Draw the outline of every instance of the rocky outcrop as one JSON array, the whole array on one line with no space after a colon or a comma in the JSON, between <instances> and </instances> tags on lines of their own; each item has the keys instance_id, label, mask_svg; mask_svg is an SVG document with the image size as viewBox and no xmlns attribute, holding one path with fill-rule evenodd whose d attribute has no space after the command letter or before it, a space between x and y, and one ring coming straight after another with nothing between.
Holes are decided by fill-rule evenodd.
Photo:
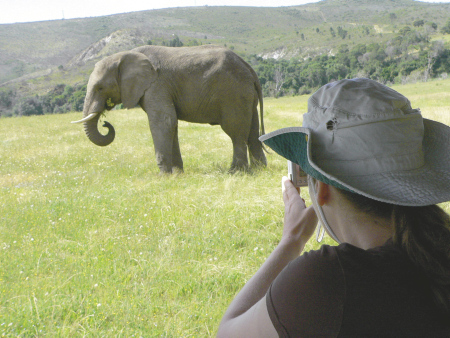
<instances>
[{"instance_id":1,"label":"rocky outcrop","mask_svg":"<svg viewBox=\"0 0 450 338\"><path fill-rule=\"evenodd\" d=\"M114 33L110 35L93 44L86 49L78 55L73 58L68 64L67 67L71 68L75 66L83 66L89 61L98 57L99 54L112 39L112 38L115 33Z\"/></svg>"},{"instance_id":2,"label":"rocky outcrop","mask_svg":"<svg viewBox=\"0 0 450 338\"><path fill-rule=\"evenodd\" d=\"M136 47L136 46L144 44L146 39L137 29L125 29L116 31L102 39L94 43L77 55L67 64L67 68L79 67L84 65L91 61L97 61L106 56L122 51L128 50Z\"/></svg>"}]
</instances>

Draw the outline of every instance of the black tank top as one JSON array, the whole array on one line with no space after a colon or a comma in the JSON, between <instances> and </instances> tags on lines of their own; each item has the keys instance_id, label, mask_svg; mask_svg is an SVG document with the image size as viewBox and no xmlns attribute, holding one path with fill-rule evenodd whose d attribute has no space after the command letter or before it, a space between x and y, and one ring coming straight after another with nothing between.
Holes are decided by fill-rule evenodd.
<instances>
[{"instance_id":1,"label":"black tank top","mask_svg":"<svg viewBox=\"0 0 450 338\"><path fill-rule=\"evenodd\" d=\"M392 242L388 241L385 245L369 250L364 250L348 244L342 244L336 247L323 245L320 250L307 252L290 263L273 282L266 295L267 306L270 317L280 337L450 337L450 318L443 318L433 303L429 286L425 277Z\"/></svg>"}]
</instances>

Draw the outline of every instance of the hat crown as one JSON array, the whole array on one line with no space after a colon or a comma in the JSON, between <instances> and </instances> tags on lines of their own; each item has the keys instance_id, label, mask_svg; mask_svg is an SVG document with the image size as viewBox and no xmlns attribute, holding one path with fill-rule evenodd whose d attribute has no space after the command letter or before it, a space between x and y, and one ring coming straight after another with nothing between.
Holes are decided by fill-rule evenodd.
<instances>
[{"instance_id":1,"label":"hat crown","mask_svg":"<svg viewBox=\"0 0 450 338\"><path fill-rule=\"evenodd\" d=\"M388 87L368 79L354 79L337 81L324 86L311 96L308 102L308 113L304 115L304 121L303 126L311 129L311 152L314 162L325 171L338 175L343 174L356 176L394 171L415 169L423 165L424 157L422 149L423 131L423 121L419 110L411 108L410 101L404 96Z\"/></svg>"},{"instance_id":2,"label":"hat crown","mask_svg":"<svg viewBox=\"0 0 450 338\"><path fill-rule=\"evenodd\" d=\"M330 83L322 87L309 98L308 103L308 113L304 114L303 119L303 126L314 129L321 123L333 120L343 123L351 123L358 124L369 122L386 120L400 117L405 115L419 112L419 109L412 109L410 102L406 97L392 89L373 80L358 78L356 79L346 79Z\"/></svg>"}]
</instances>

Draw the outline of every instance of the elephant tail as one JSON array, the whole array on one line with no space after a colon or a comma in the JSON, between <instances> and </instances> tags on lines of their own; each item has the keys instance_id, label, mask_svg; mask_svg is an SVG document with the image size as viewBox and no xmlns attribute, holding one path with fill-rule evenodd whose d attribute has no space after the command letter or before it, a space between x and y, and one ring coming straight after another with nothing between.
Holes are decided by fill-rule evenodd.
<instances>
[{"instance_id":1,"label":"elephant tail","mask_svg":"<svg viewBox=\"0 0 450 338\"><path fill-rule=\"evenodd\" d=\"M258 96L259 103L260 121L260 136L264 135L265 133L263 115L263 99L262 88L258 78L257 77L257 81L255 83L255 88L257 92Z\"/></svg>"},{"instance_id":2,"label":"elephant tail","mask_svg":"<svg viewBox=\"0 0 450 338\"><path fill-rule=\"evenodd\" d=\"M258 77L256 77L255 86L256 92L257 90L259 104L260 124L260 136L264 135L265 133L264 123L263 114L264 109L263 108L263 99L262 88L260 83ZM270 153L269 152L265 146L261 141L262 148L266 153Z\"/></svg>"}]
</instances>

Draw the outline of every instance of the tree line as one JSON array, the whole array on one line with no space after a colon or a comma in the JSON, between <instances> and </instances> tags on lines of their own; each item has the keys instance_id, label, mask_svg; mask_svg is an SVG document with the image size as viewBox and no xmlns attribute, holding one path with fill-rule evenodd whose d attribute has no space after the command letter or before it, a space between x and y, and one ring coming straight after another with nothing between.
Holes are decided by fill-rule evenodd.
<instances>
[{"instance_id":1,"label":"tree line","mask_svg":"<svg viewBox=\"0 0 450 338\"><path fill-rule=\"evenodd\" d=\"M62 84L58 84L48 93L42 96L37 95L21 98L19 98L16 92L12 89L0 89L0 114L2 117L15 116L25 116L51 114L57 114L83 110L84 100L86 93L87 84L73 86Z\"/></svg>"},{"instance_id":2,"label":"tree line","mask_svg":"<svg viewBox=\"0 0 450 338\"><path fill-rule=\"evenodd\" d=\"M408 26L401 29L395 37L385 43L360 44L352 46L343 43L333 55L325 54L305 59L294 58L287 60L265 59L257 55L250 55L245 57L246 61L254 68L260 80L265 97L278 97L288 95L298 95L309 94L321 86L329 82L346 78L365 77L387 84L423 81L438 77L446 78L450 72L450 51L442 41L429 41L429 31L423 29L419 31ZM86 92L86 84L71 86L63 84L57 84L47 95L19 98L13 89L0 89L0 116L24 116L63 113L74 111L82 111ZM165 44L171 46L184 46L183 42L177 37ZM443 34L450 34L450 19L447 24L440 29ZM341 30L337 29L337 34L344 40L349 37ZM423 21L419 20L412 25L417 28L425 25ZM437 29L432 23L427 26Z\"/></svg>"},{"instance_id":3,"label":"tree line","mask_svg":"<svg viewBox=\"0 0 450 338\"><path fill-rule=\"evenodd\" d=\"M275 97L287 95L297 95L308 94L323 85L329 82L346 78L365 77L387 84L426 81L431 78L441 77L446 79L450 71L450 51L442 41L430 41L428 34L417 31L408 26L401 29L396 36L385 43L359 44L350 47L344 42L333 55L324 54L304 59L293 58L289 60L264 59L256 55L252 55L245 60L253 67L258 75L263 88L264 96ZM450 34L450 19L448 24L441 29L442 33ZM424 21L418 21L415 25L422 25Z\"/></svg>"}]
</instances>

